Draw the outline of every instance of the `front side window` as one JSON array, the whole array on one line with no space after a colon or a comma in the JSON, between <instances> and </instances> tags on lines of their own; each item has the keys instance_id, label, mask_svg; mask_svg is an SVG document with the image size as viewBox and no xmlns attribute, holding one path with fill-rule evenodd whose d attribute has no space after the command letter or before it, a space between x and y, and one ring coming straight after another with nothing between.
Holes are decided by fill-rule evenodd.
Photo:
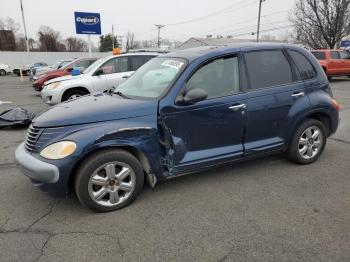
<instances>
[{"instance_id":1,"label":"front side window","mask_svg":"<svg viewBox=\"0 0 350 262\"><path fill-rule=\"evenodd\" d=\"M257 51L249 52L245 54L245 59L249 75L251 89L257 89L275 86L286 84L293 82L293 76L291 67L287 59L281 50L268 50L266 51Z\"/></svg>"},{"instance_id":2,"label":"front side window","mask_svg":"<svg viewBox=\"0 0 350 262\"><path fill-rule=\"evenodd\" d=\"M125 95L129 97L152 98L157 98L161 96L170 85L184 69L186 65L186 60L178 58L171 58L164 57L160 58L155 58L151 60L147 63L142 66L130 77L115 90L117 92L121 92Z\"/></svg>"},{"instance_id":3,"label":"front side window","mask_svg":"<svg viewBox=\"0 0 350 262\"><path fill-rule=\"evenodd\" d=\"M321 60L325 60L326 58L325 52L321 51L312 51L312 54L317 58L315 59Z\"/></svg>"},{"instance_id":4,"label":"front side window","mask_svg":"<svg viewBox=\"0 0 350 262\"><path fill-rule=\"evenodd\" d=\"M117 73L126 72L128 71L128 61L127 57L117 57L119 58L114 58L110 59L99 67L103 70L103 74L105 75Z\"/></svg>"},{"instance_id":5,"label":"front side window","mask_svg":"<svg viewBox=\"0 0 350 262\"><path fill-rule=\"evenodd\" d=\"M316 73L314 68L307 58L305 56L298 52L297 51L289 50L289 53L296 65L299 71L301 79L304 80L311 79L315 77Z\"/></svg>"},{"instance_id":6,"label":"front side window","mask_svg":"<svg viewBox=\"0 0 350 262\"><path fill-rule=\"evenodd\" d=\"M238 57L232 57L230 58L223 58L217 59L203 66L193 74L186 84L186 89L187 91L198 88L205 90L208 94L207 99L210 99L220 97L227 96L235 94L239 92L239 80Z\"/></svg>"},{"instance_id":7,"label":"front side window","mask_svg":"<svg viewBox=\"0 0 350 262\"><path fill-rule=\"evenodd\" d=\"M100 67L99 69L102 69L104 75L111 74L113 73L113 68L115 68L115 63L114 59L110 59L101 66Z\"/></svg>"},{"instance_id":8,"label":"front side window","mask_svg":"<svg viewBox=\"0 0 350 262\"><path fill-rule=\"evenodd\" d=\"M332 51L330 52L331 56L331 59L340 59L340 56L338 51Z\"/></svg>"}]
</instances>

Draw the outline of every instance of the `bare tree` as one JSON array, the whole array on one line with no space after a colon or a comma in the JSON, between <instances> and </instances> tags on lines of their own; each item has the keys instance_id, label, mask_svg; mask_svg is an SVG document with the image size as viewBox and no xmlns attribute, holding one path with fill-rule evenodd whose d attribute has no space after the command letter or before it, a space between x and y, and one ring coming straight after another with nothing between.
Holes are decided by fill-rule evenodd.
<instances>
[{"instance_id":1,"label":"bare tree","mask_svg":"<svg viewBox=\"0 0 350 262\"><path fill-rule=\"evenodd\" d=\"M4 18L6 19L0 18L0 30L7 30L11 31L15 34L17 33L20 27L19 24L14 21L15 20L9 17Z\"/></svg>"},{"instance_id":2,"label":"bare tree","mask_svg":"<svg viewBox=\"0 0 350 262\"><path fill-rule=\"evenodd\" d=\"M130 31L126 34L125 38L126 36L126 52L127 52L131 49L135 48L136 44L135 41L135 37L134 33L131 33Z\"/></svg>"},{"instance_id":3,"label":"bare tree","mask_svg":"<svg viewBox=\"0 0 350 262\"><path fill-rule=\"evenodd\" d=\"M316 49L319 48L333 48L345 37L350 36L350 0L299 0L297 1L293 16L291 19L294 24L296 37L300 42Z\"/></svg>"},{"instance_id":4,"label":"bare tree","mask_svg":"<svg viewBox=\"0 0 350 262\"><path fill-rule=\"evenodd\" d=\"M39 50L42 51L65 51L65 45L60 42L61 36L60 38L60 33L47 26L41 26L39 29L38 33L39 39Z\"/></svg>"},{"instance_id":5,"label":"bare tree","mask_svg":"<svg viewBox=\"0 0 350 262\"><path fill-rule=\"evenodd\" d=\"M70 37L66 39L66 45L67 51L72 52L86 52L87 50L87 43L83 40L79 38L75 37Z\"/></svg>"}]
</instances>

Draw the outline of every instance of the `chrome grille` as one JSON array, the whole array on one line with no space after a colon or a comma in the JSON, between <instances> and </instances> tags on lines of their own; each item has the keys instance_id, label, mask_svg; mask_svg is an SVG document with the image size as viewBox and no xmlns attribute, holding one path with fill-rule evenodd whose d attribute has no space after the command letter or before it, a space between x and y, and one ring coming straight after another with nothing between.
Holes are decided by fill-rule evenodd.
<instances>
[{"instance_id":1,"label":"chrome grille","mask_svg":"<svg viewBox=\"0 0 350 262\"><path fill-rule=\"evenodd\" d=\"M37 150L36 144L43 130L43 128L37 128L31 125L28 130L26 137L25 144L25 149L30 152L36 152Z\"/></svg>"}]
</instances>

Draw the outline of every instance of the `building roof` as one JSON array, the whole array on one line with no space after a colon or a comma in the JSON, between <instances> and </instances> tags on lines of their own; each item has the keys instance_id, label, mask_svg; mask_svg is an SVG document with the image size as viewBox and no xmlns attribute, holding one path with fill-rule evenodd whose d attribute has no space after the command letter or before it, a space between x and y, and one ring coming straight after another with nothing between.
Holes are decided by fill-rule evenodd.
<instances>
[{"instance_id":1,"label":"building roof","mask_svg":"<svg viewBox=\"0 0 350 262\"><path fill-rule=\"evenodd\" d=\"M191 37L191 38L187 40L177 47L176 49L181 50L197 47L204 46L215 46L228 45L232 44L246 42L244 43L251 42L256 42L255 40L251 39L247 39L227 38L209 38ZM282 41L272 40L274 41L269 41L267 42L283 43Z\"/></svg>"},{"instance_id":2,"label":"building roof","mask_svg":"<svg viewBox=\"0 0 350 262\"><path fill-rule=\"evenodd\" d=\"M184 58L190 61L190 62L202 56L206 55L210 55L211 53L220 54L236 52L242 49L253 49L272 48L276 48L284 46L288 46L290 44L279 43L273 42L275 43L269 42L236 42L234 43L224 44L213 46L202 46L180 50L176 50L170 53L161 56L164 57L171 57Z\"/></svg>"}]
</instances>

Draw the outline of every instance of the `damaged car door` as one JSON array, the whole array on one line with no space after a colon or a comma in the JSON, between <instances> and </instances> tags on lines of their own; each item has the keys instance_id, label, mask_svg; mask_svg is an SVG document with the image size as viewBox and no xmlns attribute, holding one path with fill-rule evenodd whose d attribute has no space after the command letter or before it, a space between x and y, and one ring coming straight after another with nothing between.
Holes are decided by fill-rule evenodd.
<instances>
[{"instance_id":1,"label":"damaged car door","mask_svg":"<svg viewBox=\"0 0 350 262\"><path fill-rule=\"evenodd\" d=\"M165 164L170 171L174 175L194 169L200 164L209 165L213 163L224 162L242 156L244 151L242 142L244 133L246 102L244 98L244 94L239 93L240 88L238 58L236 55L217 58L207 61L202 64L192 73L179 93L173 106L168 105L160 108L161 119L165 137L171 140L165 156Z\"/></svg>"}]
</instances>

